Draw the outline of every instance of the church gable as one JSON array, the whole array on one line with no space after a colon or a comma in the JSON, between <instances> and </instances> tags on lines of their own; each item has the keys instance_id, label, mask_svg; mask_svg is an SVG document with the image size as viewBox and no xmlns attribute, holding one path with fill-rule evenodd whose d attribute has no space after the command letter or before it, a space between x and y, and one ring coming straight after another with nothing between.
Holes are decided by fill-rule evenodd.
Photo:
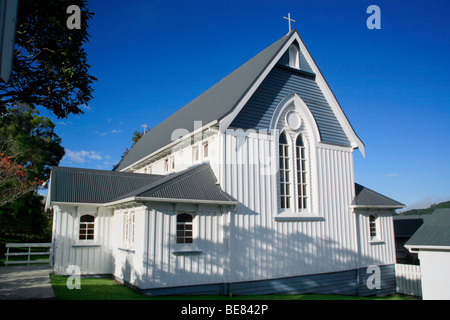
<instances>
[{"instance_id":1,"label":"church gable","mask_svg":"<svg viewBox=\"0 0 450 320\"><path fill-rule=\"evenodd\" d=\"M298 55L298 64L297 68L300 70L304 71L315 74L314 73L311 67L307 61L304 55L299 48L299 44L295 40L294 42L289 48L289 50L284 53L277 63L277 64L282 65L288 67L294 67L293 64L292 60L296 60L292 58L293 53L297 53ZM291 49L295 49L296 50L291 50Z\"/></svg>"},{"instance_id":2,"label":"church gable","mask_svg":"<svg viewBox=\"0 0 450 320\"><path fill-rule=\"evenodd\" d=\"M351 146L347 136L323 94L314 79L312 74L301 73L293 68L289 68L281 64L277 64L272 70L252 97L231 124L231 127L246 129L268 129L275 110L282 100L290 94L295 93L305 102L313 115L319 129L321 141L344 146Z\"/></svg>"},{"instance_id":3,"label":"church gable","mask_svg":"<svg viewBox=\"0 0 450 320\"><path fill-rule=\"evenodd\" d=\"M183 129L188 135L195 131L197 122L204 127L219 124L220 131L224 132L229 127L262 129L267 128L268 120L279 102L289 94L296 93L303 99L314 116L320 131L321 141L360 149L364 155L364 145L357 136L311 56L296 31L293 30L258 54L197 98L175 113L150 131L136 143L119 164L115 171L128 171L135 165L166 148L172 141L174 130Z\"/></svg>"},{"instance_id":4,"label":"church gable","mask_svg":"<svg viewBox=\"0 0 450 320\"><path fill-rule=\"evenodd\" d=\"M343 129L331 107L318 85L316 81L316 75L303 54L298 48L298 44L295 40L290 48L285 52L252 96L232 122L230 127L236 128L262 130L268 130L271 120L276 109L283 99L293 93L296 93L306 104L313 115L319 129L321 141L338 145L347 146L351 146L349 139ZM293 52L298 54L298 61L296 66L292 59Z\"/></svg>"}]
</instances>

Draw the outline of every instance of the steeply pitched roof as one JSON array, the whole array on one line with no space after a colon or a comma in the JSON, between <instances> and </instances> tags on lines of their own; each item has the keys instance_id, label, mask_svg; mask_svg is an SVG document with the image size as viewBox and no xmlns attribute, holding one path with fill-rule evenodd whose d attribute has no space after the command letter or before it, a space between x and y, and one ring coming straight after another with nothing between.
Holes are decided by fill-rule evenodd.
<instances>
[{"instance_id":1,"label":"steeply pitched roof","mask_svg":"<svg viewBox=\"0 0 450 320\"><path fill-rule=\"evenodd\" d=\"M355 197L351 204L352 207L361 208L385 208L396 209L405 207L405 205L399 202L394 200L374 191L359 184L355 183Z\"/></svg>"},{"instance_id":2,"label":"steeply pitched roof","mask_svg":"<svg viewBox=\"0 0 450 320\"><path fill-rule=\"evenodd\" d=\"M450 247L450 209L436 209L431 215L424 220L424 224L416 231L410 239L406 242L405 247L412 248L437 247Z\"/></svg>"},{"instance_id":3,"label":"steeply pitched roof","mask_svg":"<svg viewBox=\"0 0 450 320\"><path fill-rule=\"evenodd\" d=\"M177 129L183 129L190 133L194 131L196 122L201 122L202 126L219 123L222 129L228 128L235 117L240 113L247 102L252 96L257 88L285 53L290 44L296 41L300 45L302 53L301 58L308 64L308 68L299 71L314 78L312 85L315 89L315 97L322 101L318 104L314 99L312 111L319 121L321 132L326 142L359 148L364 156L364 145L355 133L343 111L296 30L292 31L268 47L201 95L173 114L157 126L144 135L131 149L114 170L122 171L170 144L173 132Z\"/></svg>"},{"instance_id":4,"label":"steeply pitched roof","mask_svg":"<svg viewBox=\"0 0 450 320\"><path fill-rule=\"evenodd\" d=\"M191 102L173 114L157 126L144 135L132 148L122 160L116 170L121 170L138 161L148 155L171 143L171 137L174 130L180 128L188 130L190 132L194 132L194 121L201 121L203 126L223 117L233 110L233 109L276 55L294 31L293 31L277 41L250 60Z\"/></svg>"},{"instance_id":5,"label":"steeply pitched roof","mask_svg":"<svg viewBox=\"0 0 450 320\"><path fill-rule=\"evenodd\" d=\"M226 193L222 191L210 166L205 163L187 169L183 171L166 176L86 169L59 167L52 168L49 191L48 206L53 202L100 204L111 204L118 201L133 198L143 200L168 201L173 200L206 203L235 204L237 201Z\"/></svg>"}]
</instances>

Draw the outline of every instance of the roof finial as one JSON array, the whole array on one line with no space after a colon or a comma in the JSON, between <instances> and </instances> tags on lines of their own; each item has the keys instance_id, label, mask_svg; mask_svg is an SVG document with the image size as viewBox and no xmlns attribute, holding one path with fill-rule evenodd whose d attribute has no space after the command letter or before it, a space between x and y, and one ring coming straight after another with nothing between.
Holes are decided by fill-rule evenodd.
<instances>
[{"instance_id":1,"label":"roof finial","mask_svg":"<svg viewBox=\"0 0 450 320\"><path fill-rule=\"evenodd\" d=\"M286 18L289 22L289 32L291 32L291 21L294 22L296 21L292 19L291 20L290 13L288 13L288 17L284 17L285 20Z\"/></svg>"}]
</instances>

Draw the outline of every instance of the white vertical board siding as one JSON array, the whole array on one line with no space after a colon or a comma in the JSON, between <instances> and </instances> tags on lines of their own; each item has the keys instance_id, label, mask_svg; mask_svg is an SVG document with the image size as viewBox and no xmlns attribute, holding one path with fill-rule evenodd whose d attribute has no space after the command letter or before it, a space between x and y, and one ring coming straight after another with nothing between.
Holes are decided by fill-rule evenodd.
<instances>
[{"instance_id":1,"label":"white vertical board siding","mask_svg":"<svg viewBox=\"0 0 450 320\"><path fill-rule=\"evenodd\" d=\"M227 244L225 234L227 230L226 224L227 214L218 206L177 205L169 204L152 204L149 208L146 225L148 232L145 244L143 264L144 268L143 275L144 283L142 288L147 289L163 287L171 287L191 285L221 283L226 282L227 252ZM185 245L176 244L176 215L181 212L193 213L194 243ZM190 255L185 251L197 251ZM179 253L184 250L185 254Z\"/></svg>"},{"instance_id":2,"label":"white vertical board siding","mask_svg":"<svg viewBox=\"0 0 450 320\"><path fill-rule=\"evenodd\" d=\"M349 206L354 197L353 163L352 158L352 152L347 149L323 145L325 146L317 148L318 160L318 170L319 174L318 183L318 195L319 210L318 214L324 217L323 229L321 234L324 244L321 249L322 255L330 257L324 259L331 269L338 271L347 269L351 269L357 265L356 228L354 217L351 212Z\"/></svg>"},{"instance_id":3,"label":"white vertical board siding","mask_svg":"<svg viewBox=\"0 0 450 320\"><path fill-rule=\"evenodd\" d=\"M372 265L380 265L395 264L396 260L394 236L393 225L392 210L368 209L355 209L355 213L358 224L360 248L360 267L364 267ZM377 237L373 240L370 235L369 216L374 215L377 217L376 224Z\"/></svg>"},{"instance_id":4,"label":"white vertical board siding","mask_svg":"<svg viewBox=\"0 0 450 320\"><path fill-rule=\"evenodd\" d=\"M354 219L348 207L354 196L353 167L351 150L342 148L328 148L324 145L310 152L316 152L316 158L310 155L310 159L317 159L317 164L312 165L313 169L319 167L319 173L312 188L313 205L313 213L322 218L322 221L275 221L274 217L278 215L278 179L276 173L264 174L264 167L269 159L277 159L275 152L276 148L271 140L257 135L251 135L244 138L226 133L223 138L225 154L223 158L224 175L221 181L223 189L243 204L237 206L235 214L231 214L231 259L232 281L242 281L346 270L356 268L356 248Z\"/></svg>"},{"instance_id":5,"label":"white vertical board siding","mask_svg":"<svg viewBox=\"0 0 450 320\"><path fill-rule=\"evenodd\" d=\"M146 206L141 205L141 206L132 207L114 210L114 240L113 247L114 256L114 275L116 279L133 285L138 287L142 285L143 281L143 275L144 271L143 264L143 258L145 239L145 225L147 210ZM124 242L124 216L125 212L131 213L134 212L135 219L134 228L134 243L130 244Z\"/></svg>"},{"instance_id":6,"label":"white vertical board siding","mask_svg":"<svg viewBox=\"0 0 450 320\"><path fill-rule=\"evenodd\" d=\"M194 165L204 162L210 162L212 168L215 172L219 169L216 165L216 157L218 157L218 133L206 132L208 133L200 133L186 140L181 141L173 147L168 149L163 152L165 154L162 158L160 155L143 163L132 169L133 172L138 173L165 174L182 171ZM203 144L208 142L208 156L205 157L203 153ZM198 159L194 161L193 152L194 147L199 149ZM169 158L169 167L167 172L165 169L165 160ZM172 168L172 160L175 164L175 168ZM151 168L151 172L147 172L149 168Z\"/></svg>"},{"instance_id":7,"label":"white vertical board siding","mask_svg":"<svg viewBox=\"0 0 450 320\"><path fill-rule=\"evenodd\" d=\"M73 270L68 272L67 269L71 264L79 267L82 274L108 274L112 273L111 230L111 224L112 212L110 209L89 207L54 206L54 222L53 233L54 255L54 269L56 274L72 274ZM95 241L86 241L78 240L79 218L81 214L93 214L95 217Z\"/></svg>"}]
</instances>

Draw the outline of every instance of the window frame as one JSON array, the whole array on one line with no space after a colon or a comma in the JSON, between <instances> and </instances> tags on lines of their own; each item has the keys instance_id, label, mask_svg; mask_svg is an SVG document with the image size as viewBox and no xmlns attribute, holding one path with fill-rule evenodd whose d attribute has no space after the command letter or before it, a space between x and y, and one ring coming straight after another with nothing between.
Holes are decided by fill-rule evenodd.
<instances>
[{"instance_id":1,"label":"window frame","mask_svg":"<svg viewBox=\"0 0 450 320\"><path fill-rule=\"evenodd\" d=\"M277 152L279 166L278 171L278 186L279 190L277 202L278 202L278 209L281 213L285 212L292 213L297 215L302 214L311 214L311 187L310 174L311 168L308 155L309 154L309 150L307 142L302 132L293 132L295 139L292 139L292 137L287 130L282 130L278 138L278 154ZM280 138L283 134L285 135L289 157L288 162L290 166L288 170L281 168L281 151ZM289 207L283 206L283 197L287 197L283 193L281 184L286 181L282 181L282 176L285 176L285 171L288 171L289 177ZM302 148L304 157L298 158L298 149L297 142L299 137L301 138L303 145L301 150L300 148L300 155L302 155ZM300 183L298 175L299 173L299 161L303 165L300 172L303 180ZM298 187L300 184L306 188L306 195L303 195L303 188ZM301 201L302 199L302 205L299 204L299 198L302 191Z\"/></svg>"},{"instance_id":2,"label":"window frame","mask_svg":"<svg viewBox=\"0 0 450 320\"><path fill-rule=\"evenodd\" d=\"M175 236L175 244L181 246L193 246L195 241L194 232L194 227L195 215L191 212L186 212L185 211L177 213L175 223L176 221ZM189 216L191 221L178 221L183 216ZM185 234L190 232L190 235ZM189 241L185 241L188 239Z\"/></svg>"},{"instance_id":3,"label":"window frame","mask_svg":"<svg viewBox=\"0 0 450 320\"><path fill-rule=\"evenodd\" d=\"M209 145L209 141L206 141L202 143L202 155L203 159L205 159L209 158L209 152L210 154ZM205 151L206 149L206 153Z\"/></svg>"},{"instance_id":4,"label":"window frame","mask_svg":"<svg viewBox=\"0 0 450 320\"><path fill-rule=\"evenodd\" d=\"M299 48L294 44L292 44L289 48L289 65L291 68L300 69L300 63Z\"/></svg>"},{"instance_id":5,"label":"window frame","mask_svg":"<svg viewBox=\"0 0 450 320\"><path fill-rule=\"evenodd\" d=\"M379 239L378 238L378 229L377 222L378 218L377 215L371 214L370 214L368 218L369 222L369 235L371 240Z\"/></svg>"},{"instance_id":6,"label":"window frame","mask_svg":"<svg viewBox=\"0 0 450 320\"><path fill-rule=\"evenodd\" d=\"M122 246L125 248L134 248L136 232L136 224L135 226L136 219L136 215L134 210L127 210L123 212L122 237Z\"/></svg>"},{"instance_id":7,"label":"window frame","mask_svg":"<svg viewBox=\"0 0 450 320\"><path fill-rule=\"evenodd\" d=\"M310 184L308 183L309 179L310 166L308 164L308 159L307 154L308 150L305 142L301 133L299 133L295 140L295 158L294 162L295 168L296 189L296 199L297 211L305 211L309 212L310 210L309 196L310 192ZM301 140L302 145L298 146L299 137Z\"/></svg>"},{"instance_id":8,"label":"window frame","mask_svg":"<svg viewBox=\"0 0 450 320\"><path fill-rule=\"evenodd\" d=\"M169 171L170 166L169 163L169 159L167 156L165 159L164 157L163 164L163 171L164 173L168 173Z\"/></svg>"},{"instance_id":9,"label":"window frame","mask_svg":"<svg viewBox=\"0 0 450 320\"><path fill-rule=\"evenodd\" d=\"M199 161L200 161L200 149L198 144L192 147L192 162L195 163Z\"/></svg>"},{"instance_id":10,"label":"window frame","mask_svg":"<svg viewBox=\"0 0 450 320\"><path fill-rule=\"evenodd\" d=\"M88 213L84 213L79 216L78 231L77 241L87 242L91 242L96 240L96 218L94 214ZM85 217L92 217L93 221L89 221L87 222L81 220ZM92 237L90 240L88 237L89 233L87 232L91 229L92 231ZM82 233L82 229L84 229L87 231ZM82 239L82 236L85 236L85 239ZM89 226L93 226L90 229ZM85 228L81 227L85 226Z\"/></svg>"},{"instance_id":11,"label":"window frame","mask_svg":"<svg viewBox=\"0 0 450 320\"><path fill-rule=\"evenodd\" d=\"M292 207L292 176L291 172L292 170L291 159L290 155L291 153L288 134L284 131L279 134L278 140L278 150L279 172L278 176L279 194L278 202L279 204L279 210L285 211L289 211ZM286 143L280 143L282 136L284 136Z\"/></svg>"}]
</instances>

